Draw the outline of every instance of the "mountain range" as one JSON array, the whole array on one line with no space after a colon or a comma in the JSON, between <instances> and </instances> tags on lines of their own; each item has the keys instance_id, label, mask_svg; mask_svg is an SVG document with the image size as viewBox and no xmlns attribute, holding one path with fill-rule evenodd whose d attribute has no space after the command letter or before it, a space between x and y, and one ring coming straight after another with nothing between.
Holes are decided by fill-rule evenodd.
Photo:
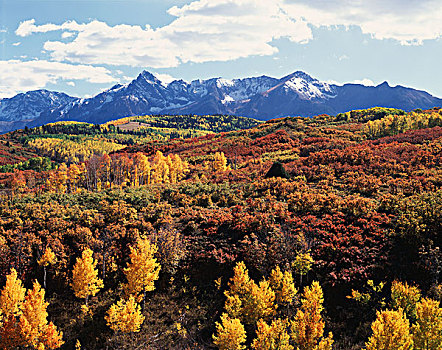
<instances>
[{"instance_id":1,"label":"mountain range","mask_svg":"<svg viewBox=\"0 0 442 350\"><path fill-rule=\"evenodd\" d=\"M27 126L31 127L57 121L83 121L93 123L101 123L127 116L154 114L230 114L266 120L286 116L311 116L321 114L329 114L333 115L350 110L368 108L376 106L399 108L407 111L419 108L426 109L442 105L442 100L433 96L426 92L401 86L392 87L386 82L376 86L367 86L356 84L335 85L320 81L301 71L297 71L280 79L267 76L263 76L232 80L217 78L188 82L178 80L165 84L148 71L143 71L137 78L125 85L116 85L90 98L71 97L63 93L44 90L38 90L19 94L13 97L0 100L0 133Z\"/></svg>"}]
</instances>

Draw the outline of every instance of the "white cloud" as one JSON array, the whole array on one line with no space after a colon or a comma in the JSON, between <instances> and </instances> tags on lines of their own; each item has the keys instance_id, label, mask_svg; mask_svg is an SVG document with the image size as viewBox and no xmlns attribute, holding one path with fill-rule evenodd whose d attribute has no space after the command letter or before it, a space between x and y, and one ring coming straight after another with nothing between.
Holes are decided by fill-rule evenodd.
<instances>
[{"instance_id":1,"label":"white cloud","mask_svg":"<svg viewBox=\"0 0 442 350\"><path fill-rule=\"evenodd\" d=\"M64 39L70 38L76 35L75 34L74 32L63 32L61 36Z\"/></svg>"},{"instance_id":2,"label":"white cloud","mask_svg":"<svg viewBox=\"0 0 442 350\"><path fill-rule=\"evenodd\" d=\"M68 81L66 84L73 87L76 85L75 82L71 81Z\"/></svg>"},{"instance_id":3,"label":"white cloud","mask_svg":"<svg viewBox=\"0 0 442 350\"><path fill-rule=\"evenodd\" d=\"M79 24L73 21L66 22L59 25L51 24L36 25L33 19L22 22L15 32L20 36L59 30L68 30L76 33L70 42L49 41L44 44L44 48L56 61L68 61L78 63L120 65L157 68L174 67L186 62L226 61L253 55L271 55L279 50L271 43L276 39L285 37L294 42L306 42L312 38L312 33L306 22L301 19L295 21L284 12L277 1L259 2L248 0L233 1L229 0L199 0L181 8L173 7L167 12L177 18L168 25L155 29L149 26L125 25L124 24L112 26L96 20L85 24Z\"/></svg>"},{"instance_id":4,"label":"white cloud","mask_svg":"<svg viewBox=\"0 0 442 350\"><path fill-rule=\"evenodd\" d=\"M63 31L62 40L46 41L44 48L55 61L89 64L102 64L157 68L175 67L182 63L198 63L212 61L228 61L255 55L274 55L278 50L273 40L284 38L297 43L306 43L313 38L312 27L360 26L363 32L369 34L378 39L394 39L403 44L420 44L423 40L439 38L442 32L442 0L372 0L368 1L340 0L195 0L181 7L173 6L167 12L176 18L169 24L155 29L149 26L129 25L122 24L111 26L106 23L96 20L86 23L80 23L69 21L59 24L51 23L36 25L34 18L20 23L15 33L23 37L38 33L44 33L52 31Z\"/></svg>"},{"instance_id":5,"label":"white cloud","mask_svg":"<svg viewBox=\"0 0 442 350\"><path fill-rule=\"evenodd\" d=\"M342 86L345 84L358 84L366 86L374 86L376 85L372 80L367 78L362 78L364 79L359 79L348 82L343 83L335 80L329 80L325 81L326 83L335 85Z\"/></svg>"},{"instance_id":6,"label":"white cloud","mask_svg":"<svg viewBox=\"0 0 442 350\"><path fill-rule=\"evenodd\" d=\"M377 39L396 39L403 45L420 44L425 40L436 39L442 35L442 2L438 0L375 0L365 1L343 0L284 0L284 7L289 15L295 18L303 17L308 23L318 27L342 25L347 26L359 26L364 33L370 34Z\"/></svg>"},{"instance_id":7,"label":"white cloud","mask_svg":"<svg viewBox=\"0 0 442 350\"><path fill-rule=\"evenodd\" d=\"M18 46L21 45L21 42L16 42L11 44L14 46Z\"/></svg>"},{"instance_id":8,"label":"white cloud","mask_svg":"<svg viewBox=\"0 0 442 350\"><path fill-rule=\"evenodd\" d=\"M156 73L152 73L156 76L155 77L159 79L162 83L167 85L168 84L177 79L168 74Z\"/></svg>"},{"instance_id":9,"label":"white cloud","mask_svg":"<svg viewBox=\"0 0 442 350\"><path fill-rule=\"evenodd\" d=\"M350 83L354 84L358 84L368 86L374 86L376 85L371 79L365 78L364 79L351 81Z\"/></svg>"},{"instance_id":10,"label":"white cloud","mask_svg":"<svg viewBox=\"0 0 442 350\"><path fill-rule=\"evenodd\" d=\"M41 25L35 25L35 19L30 19L20 23L19 26L15 32L15 34L19 36L24 37L28 36L34 33L44 33L52 31L63 30L78 31L82 29L85 25L83 24L79 24L75 21L69 21L65 22L61 25L52 24L52 23Z\"/></svg>"},{"instance_id":11,"label":"white cloud","mask_svg":"<svg viewBox=\"0 0 442 350\"><path fill-rule=\"evenodd\" d=\"M0 75L2 78L0 81L0 97L10 97L20 92L44 88L48 83L56 83L61 80L82 80L94 83L111 83L115 82L115 78L113 78L109 70L102 67L96 67L85 65L75 65L57 62L53 62L42 60L27 61L11 60L6 61L0 61Z\"/></svg>"}]
</instances>

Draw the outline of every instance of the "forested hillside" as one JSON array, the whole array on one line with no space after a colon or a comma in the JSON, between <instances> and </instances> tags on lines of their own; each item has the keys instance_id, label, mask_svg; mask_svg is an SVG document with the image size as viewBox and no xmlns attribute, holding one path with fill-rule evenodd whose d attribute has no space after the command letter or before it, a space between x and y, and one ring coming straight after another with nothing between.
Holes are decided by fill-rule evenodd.
<instances>
[{"instance_id":1,"label":"forested hillside","mask_svg":"<svg viewBox=\"0 0 442 350\"><path fill-rule=\"evenodd\" d=\"M98 125L82 123L58 123L8 133L0 138L0 287L0 348L71 349L263 349L306 350L345 349L437 349L442 347L442 284L441 221L442 199L442 109L408 112L383 107L334 115L322 115L311 118L281 118L262 123L250 119L231 117L136 117Z\"/></svg>"}]
</instances>

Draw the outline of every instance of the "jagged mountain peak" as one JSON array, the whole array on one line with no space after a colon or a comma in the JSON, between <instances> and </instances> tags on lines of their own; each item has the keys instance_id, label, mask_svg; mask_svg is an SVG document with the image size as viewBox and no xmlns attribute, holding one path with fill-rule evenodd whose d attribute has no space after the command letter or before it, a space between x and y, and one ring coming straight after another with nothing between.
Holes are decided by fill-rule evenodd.
<instances>
[{"instance_id":1,"label":"jagged mountain peak","mask_svg":"<svg viewBox=\"0 0 442 350\"><path fill-rule=\"evenodd\" d=\"M150 72L146 70L145 70L141 72L136 79L137 80L139 80L144 79L145 81L159 83L161 84L161 82L155 75Z\"/></svg>"},{"instance_id":2,"label":"jagged mountain peak","mask_svg":"<svg viewBox=\"0 0 442 350\"><path fill-rule=\"evenodd\" d=\"M281 81L286 81L298 78L304 80L308 82L319 81L308 74L302 71L296 71L282 78L281 77Z\"/></svg>"},{"instance_id":3,"label":"jagged mountain peak","mask_svg":"<svg viewBox=\"0 0 442 350\"><path fill-rule=\"evenodd\" d=\"M380 84L375 87L380 87L387 88L391 87L387 81L385 81Z\"/></svg>"}]
</instances>

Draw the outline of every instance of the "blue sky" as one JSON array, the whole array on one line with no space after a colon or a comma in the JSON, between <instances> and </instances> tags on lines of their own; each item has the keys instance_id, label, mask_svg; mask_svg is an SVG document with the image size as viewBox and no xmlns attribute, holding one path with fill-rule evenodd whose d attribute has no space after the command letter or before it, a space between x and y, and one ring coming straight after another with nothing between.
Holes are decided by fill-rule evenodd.
<instances>
[{"instance_id":1,"label":"blue sky","mask_svg":"<svg viewBox=\"0 0 442 350\"><path fill-rule=\"evenodd\" d=\"M387 81L393 86L398 84L428 91L437 97L442 97L442 70L439 63L442 52L442 0L436 0L224 0L152 1L118 0L71 0L0 0L0 97L9 97L19 92L42 88L57 90L77 96L90 96L117 83L127 83L145 68L166 82L174 78L188 80L221 76L227 78L261 75L280 77L297 70L302 70L323 81L340 83L359 82L369 85Z\"/></svg>"}]
</instances>

